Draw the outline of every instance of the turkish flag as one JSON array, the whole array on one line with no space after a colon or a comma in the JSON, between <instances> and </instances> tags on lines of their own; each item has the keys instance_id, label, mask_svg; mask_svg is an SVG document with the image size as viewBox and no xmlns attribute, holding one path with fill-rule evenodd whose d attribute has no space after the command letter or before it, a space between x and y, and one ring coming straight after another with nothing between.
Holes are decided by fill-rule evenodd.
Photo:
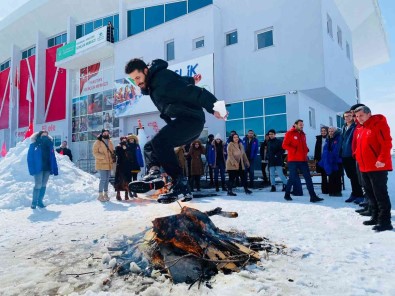
<instances>
[{"instance_id":1,"label":"turkish flag","mask_svg":"<svg viewBox=\"0 0 395 296\"><path fill-rule=\"evenodd\" d=\"M24 140L25 139L29 137L33 134L34 130L33 132L33 125L32 121L29 125L29 127L25 134Z\"/></svg>"}]
</instances>

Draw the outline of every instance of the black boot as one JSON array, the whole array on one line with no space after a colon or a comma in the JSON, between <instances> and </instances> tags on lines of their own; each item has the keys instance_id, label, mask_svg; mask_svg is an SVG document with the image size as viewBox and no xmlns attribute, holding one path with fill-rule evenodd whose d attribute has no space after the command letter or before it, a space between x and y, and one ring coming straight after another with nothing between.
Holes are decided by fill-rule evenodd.
<instances>
[{"instance_id":1,"label":"black boot","mask_svg":"<svg viewBox=\"0 0 395 296\"><path fill-rule=\"evenodd\" d=\"M116 198L116 200L121 201L122 199L121 198L120 191L117 191Z\"/></svg>"},{"instance_id":2,"label":"black boot","mask_svg":"<svg viewBox=\"0 0 395 296\"><path fill-rule=\"evenodd\" d=\"M373 218L373 216L371 219L363 222L363 225L365 225L369 226L378 224L378 222L377 218Z\"/></svg>"},{"instance_id":3,"label":"black boot","mask_svg":"<svg viewBox=\"0 0 395 296\"><path fill-rule=\"evenodd\" d=\"M387 231L388 229L388 231L393 229L393 227L391 223L387 224L380 224L376 225L371 229L374 230L377 232Z\"/></svg>"},{"instance_id":4,"label":"black boot","mask_svg":"<svg viewBox=\"0 0 395 296\"><path fill-rule=\"evenodd\" d=\"M276 187L277 186L273 185L272 184L270 192L276 192Z\"/></svg>"},{"instance_id":5,"label":"black boot","mask_svg":"<svg viewBox=\"0 0 395 296\"><path fill-rule=\"evenodd\" d=\"M321 198L320 198L316 195L314 195L310 197L310 202L314 202L313 203L322 201L325 199Z\"/></svg>"},{"instance_id":6,"label":"black boot","mask_svg":"<svg viewBox=\"0 0 395 296\"><path fill-rule=\"evenodd\" d=\"M196 176L196 187L198 192L200 192L201 191L200 186L200 176ZM212 185L211 184L210 188L214 187Z\"/></svg>"},{"instance_id":7,"label":"black boot","mask_svg":"<svg viewBox=\"0 0 395 296\"><path fill-rule=\"evenodd\" d=\"M219 184L218 180L216 181L215 182L215 186L216 192L219 192Z\"/></svg>"},{"instance_id":8,"label":"black boot","mask_svg":"<svg viewBox=\"0 0 395 296\"><path fill-rule=\"evenodd\" d=\"M247 186L245 186L244 189L246 194L252 194L252 191L247 188Z\"/></svg>"},{"instance_id":9,"label":"black boot","mask_svg":"<svg viewBox=\"0 0 395 296\"><path fill-rule=\"evenodd\" d=\"M230 196L237 196L237 194L235 194L232 190L231 188L230 190L228 186L228 190L227 195Z\"/></svg>"},{"instance_id":10,"label":"black boot","mask_svg":"<svg viewBox=\"0 0 395 296\"><path fill-rule=\"evenodd\" d=\"M173 185L168 193L163 194L159 195L158 202L166 204L171 203L180 199L181 197L181 201L189 201L192 199L192 195L190 189L188 185L188 180L187 180L181 176L179 176L173 181Z\"/></svg>"},{"instance_id":11,"label":"black boot","mask_svg":"<svg viewBox=\"0 0 395 296\"><path fill-rule=\"evenodd\" d=\"M293 200L290 195L289 193L285 193L284 198L284 199L288 201L292 201Z\"/></svg>"},{"instance_id":12,"label":"black boot","mask_svg":"<svg viewBox=\"0 0 395 296\"><path fill-rule=\"evenodd\" d=\"M129 200L128 193L128 191L125 191L125 200Z\"/></svg>"},{"instance_id":13,"label":"black boot","mask_svg":"<svg viewBox=\"0 0 395 296\"><path fill-rule=\"evenodd\" d=\"M227 187L226 189L225 182L223 181L221 181L222 191L227 191Z\"/></svg>"}]
</instances>

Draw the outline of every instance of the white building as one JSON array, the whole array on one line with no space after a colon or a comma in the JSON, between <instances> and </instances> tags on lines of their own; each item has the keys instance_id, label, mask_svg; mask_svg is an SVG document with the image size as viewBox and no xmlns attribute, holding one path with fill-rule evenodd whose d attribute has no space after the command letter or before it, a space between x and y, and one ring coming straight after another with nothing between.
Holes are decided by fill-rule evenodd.
<instances>
[{"instance_id":1,"label":"white building","mask_svg":"<svg viewBox=\"0 0 395 296\"><path fill-rule=\"evenodd\" d=\"M218 98L226 101L230 112L229 120L225 123L207 114L205 134L219 132L224 136L234 129L242 136L251 128L261 140L269 129L273 128L280 134L290 128L296 119L304 119L309 148L311 152L321 125L340 125L338 114L359 101L358 70L387 62L389 58L389 50L377 0L188 0L182 1L144 0L129 1L83 0L32 0L0 22L0 92L2 101L0 117L0 146L4 141L8 149L23 137L29 123L33 121L35 130L47 129L56 139L57 144L67 139L79 165L89 170L92 161L91 146L96 134L104 126L111 128L115 137L137 131L137 118L144 124L147 134L153 135L164 123L150 101L143 97L121 118L112 103L116 93L114 82L125 78L124 67L127 61L136 57L149 61L158 58L168 60L171 69L182 69L185 76L187 64L201 67L209 87ZM100 30L110 21L114 24L115 44L100 39ZM66 43L55 59L56 47ZM94 43L88 43L96 35Z\"/></svg>"}]
</instances>

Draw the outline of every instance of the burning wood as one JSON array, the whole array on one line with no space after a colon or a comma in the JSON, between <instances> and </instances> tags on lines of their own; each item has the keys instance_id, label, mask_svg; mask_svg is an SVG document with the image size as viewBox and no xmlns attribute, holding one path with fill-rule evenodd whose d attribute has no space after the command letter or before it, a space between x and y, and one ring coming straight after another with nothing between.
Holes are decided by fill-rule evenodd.
<instances>
[{"instance_id":1,"label":"burning wood","mask_svg":"<svg viewBox=\"0 0 395 296\"><path fill-rule=\"evenodd\" d=\"M179 283L183 282L192 284L198 281L206 281L220 271L224 273L237 272L248 264L253 264L260 260L258 250L274 251L273 245L269 244L267 239L256 237L248 237L242 233L224 231L216 227L208 216L217 215L234 218L239 215L235 212L225 212L220 208L205 212L187 207L183 207L180 214L158 218L153 221L153 228L145 232L119 242L117 247L108 248L117 261L117 271L119 275L130 273L130 263L135 262L146 276L150 276L154 269L167 274L171 277L174 283Z\"/></svg>"}]
</instances>

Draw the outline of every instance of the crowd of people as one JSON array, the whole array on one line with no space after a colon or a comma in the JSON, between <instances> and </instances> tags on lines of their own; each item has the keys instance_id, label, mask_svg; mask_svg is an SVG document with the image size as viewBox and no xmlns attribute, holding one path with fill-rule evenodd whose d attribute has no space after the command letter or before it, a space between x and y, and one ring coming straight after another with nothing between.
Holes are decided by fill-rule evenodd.
<instances>
[{"instance_id":1,"label":"crowd of people","mask_svg":"<svg viewBox=\"0 0 395 296\"><path fill-rule=\"evenodd\" d=\"M203 109L212 114L218 119L226 119L227 115L214 109L217 100L213 94L195 85L202 77L182 77L167 68L168 64L162 60L155 60L149 65L139 59L132 59L125 67L125 72L140 88L143 94L148 94L160 112L160 117L167 123L145 146L142 154L136 135L121 136L119 145L115 147L110 138L110 131L104 128L93 145L93 153L97 170L100 176L98 200L105 202L109 200L108 190L111 171L115 165L115 181L116 199L121 200L121 191L125 192L125 198L165 186L161 177L162 173L161 168L172 179L170 191L160 195L157 202L168 203L178 200L182 194L181 202L192 199L191 191L201 191L201 178L205 171L202 157L205 156L209 169L210 185L220 191L219 178L221 179L221 188L230 196L235 196L233 188L241 185L246 194L251 194L254 187L254 174L259 150L263 180L263 184L269 185L270 180L271 192L277 191L275 173L281 181L285 200L292 201L291 195L302 196L303 192L299 173L303 176L312 203L324 201L316 194L313 184L308 161L309 148L307 146L303 120L297 119L291 129L286 132L283 140L276 138L276 131L271 128L265 136L265 140L260 144L252 129L242 138L232 130L226 142L219 135L209 135L206 145L197 140L204 127L205 117ZM391 223L391 205L387 188L388 171L392 171L392 161L390 153L392 146L389 126L384 115L372 115L370 109L362 104L356 104L343 114L345 123L341 131L334 127L322 127L315 146L314 157L317 172L321 174L321 192L334 197L342 197L342 180L344 170L351 183L352 191L346 202L355 202L364 205L359 214L372 217L363 225L374 225L373 230L382 231L394 229ZM57 173L57 166L54 154L53 142L46 131L33 135L28 154L29 173L35 177L32 207L44 207L43 200L49 175ZM137 175L143 166L143 154L147 172L141 180L137 180ZM288 179L283 174L284 151L287 151L286 164L289 172ZM63 146L59 151L67 155ZM225 171L228 175L228 183L225 179Z\"/></svg>"}]
</instances>

